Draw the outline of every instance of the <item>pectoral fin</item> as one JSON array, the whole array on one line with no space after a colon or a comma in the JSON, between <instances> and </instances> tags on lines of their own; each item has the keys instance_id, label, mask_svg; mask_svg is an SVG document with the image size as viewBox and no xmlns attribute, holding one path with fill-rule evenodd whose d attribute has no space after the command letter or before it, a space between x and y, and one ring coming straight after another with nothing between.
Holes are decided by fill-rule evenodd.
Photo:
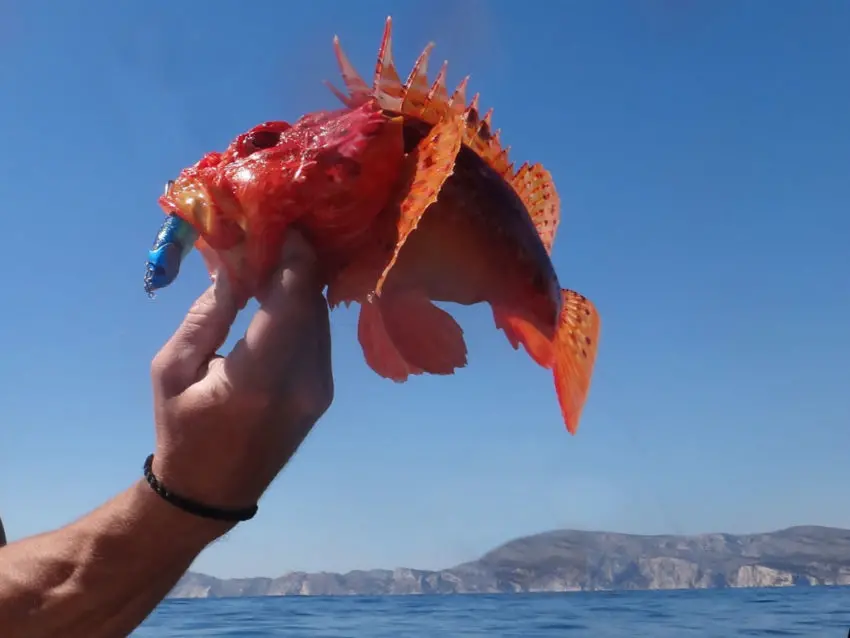
<instances>
[{"instance_id":1,"label":"pectoral fin","mask_svg":"<svg viewBox=\"0 0 850 638\"><path fill-rule=\"evenodd\" d=\"M463 140L464 120L460 117L448 117L437 124L419 143L417 147L406 159L406 165L401 175L410 184L398 205L399 211L397 221L397 238L392 255L379 277L375 290L379 296L382 292L384 284L404 244L411 233L415 230L428 207L436 201L443 185L453 171L455 162Z\"/></svg>"}]
</instances>

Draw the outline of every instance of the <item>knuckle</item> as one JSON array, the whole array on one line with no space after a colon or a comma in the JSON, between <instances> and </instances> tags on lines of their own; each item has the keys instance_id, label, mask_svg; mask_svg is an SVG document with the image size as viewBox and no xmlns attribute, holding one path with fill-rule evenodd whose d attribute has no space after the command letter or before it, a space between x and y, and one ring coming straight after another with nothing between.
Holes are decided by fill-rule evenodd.
<instances>
[{"instance_id":1,"label":"knuckle","mask_svg":"<svg viewBox=\"0 0 850 638\"><path fill-rule=\"evenodd\" d=\"M172 364L171 358L168 353L167 348L163 348L154 356L151 362L150 369L151 376L154 381L161 381L164 377L168 376L168 371Z\"/></svg>"},{"instance_id":2,"label":"knuckle","mask_svg":"<svg viewBox=\"0 0 850 638\"><path fill-rule=\"evenodd\" d=\"M277 410L280 399L271 392L265 391L255 391L243 396L242 399L243 409L247 412L264 415L272 414Z\"/></svg>"},{"instance_id":3,"label":"knuckle","mask_svg":"<svg viewBox=\"0 0 850 638\"><path fill-rule=\"evenodd\" d=\"M203 331L207 317L204 309L193 306L187 313L185 317L179 332L181 339L185 342L193 342L199 333Z\"/></svg>"},{"instance_id":4,"label":"knuckle","mask_svg":"<svg viewBox=\"0 0 850 638\"><path fill-rule=\"evenodd\" d=\"M318 383L313 385L304 391L297 392L292 399L293 406L295 410L300 416L308 418L312 421L316 421L322 417L332 404L334 391L332 381L328 383Z\"/></svg>"},{"instance_id":5,"label":"knuckle","mask_svg":"<svg viewBox=\"0 0 850 638\"><path fill-rule=\"evenodd\" d=\"M333 403L334 395L334 387L333 380L330 379L319 395L316 405L316 417L317 419L324 415Z\"/></svg>"},{"instance_id":6,"label":"knuckle","mask_svg":"<svg viewBox=\"0 0 850 638\"><path fill-rule=\"evenodd\" d=\"M153 358L150 365L151 378L154 385L169 393L173 393L181 390L187 376L185 359L182 348L174 341L169 341Z\"/></svg>"},{"instance_id":7,"label":"knuckle","mask_svg":"<svg viewBox=\"0 0 850 638\"><path fill-rule=\"evenodd\" d=\"M227 385L220 383L209 383L201 386L196 394L193 394L191 404L192 412L189 416L196 416L202 413L208 414L223 413L227 413L233 402L231 394L231 390Z\"/></svg>"}]
</instances>

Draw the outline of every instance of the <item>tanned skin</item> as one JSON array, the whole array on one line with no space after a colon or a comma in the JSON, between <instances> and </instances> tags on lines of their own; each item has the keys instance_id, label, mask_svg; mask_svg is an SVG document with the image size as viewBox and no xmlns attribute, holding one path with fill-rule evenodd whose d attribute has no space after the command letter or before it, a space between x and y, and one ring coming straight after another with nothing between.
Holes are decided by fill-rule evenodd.
<instances>
[{"instance_id":1,"label":"tanned skin","mask_svg":"<svg viewBox=\"0 0 850 638\"><path fill-rule=\"evenodd\" d=\"M156 442L153 471L169 489L197 501L223 508L243 508L257 502L332 402L333 395L328 314L313 253L304 240L293 232L283 251L281 268L258 298L261 305L242 339L225 358L217 355L240 308L222 275L194 304L180 327L157 355L152 364ZM200 552L231 529L232 525L190 515L163 500L141 479L94 511L63 528L12 543L0 549L0 625L4 638L122 638L132 632L170 591Z\"/></svg>"}]
</instances>

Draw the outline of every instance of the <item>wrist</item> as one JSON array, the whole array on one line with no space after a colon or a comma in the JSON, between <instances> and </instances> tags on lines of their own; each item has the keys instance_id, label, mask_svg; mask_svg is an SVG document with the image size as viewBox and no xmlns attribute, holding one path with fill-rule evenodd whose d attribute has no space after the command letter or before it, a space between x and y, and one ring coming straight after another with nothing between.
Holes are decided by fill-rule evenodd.
<instances>
[{"instance_id":1,"label":"wrist","mask_svg":"<svg viewBox=\"0 0 850 638\"><path fill-rule=\"evenodd\" d=\"M239 510L255 509L265 486L261 482L263 473L258 471L256 465L246 461L234 450L221 459L221 455L198 450L193 453L157 446L150 469L157 482L172 493L207 508L229 513ZM196 462L199 456L205 459L203 463ZM237 520L249 520L252 515Z\"/></svg>"},{"instance_id":2,"label":"wrist","mask_svg":"<svg viewBox=\"0 0 850 638\"><path fill-rule=\"evenodd\" d=\"M156 493L145 480L141 479L135 483L131 491L132 497L131 506L135 509L134 527L138 528L140 534L146 531L151 542L165 549L170 546L177 553L191 553L198 554L207 546L230 531L236 523L207 519L184 511L164 499Z\"/></svg>"},{"instance_id":3,"label":"wrist","mask_svg":"<svg viewBox=\"0 0 850 638\"><path fill-rule=\"evenodd\" d=\"M160 469L169 465L166 463L157 463L158 458L152 453L146 460L144 466L144 476L147 483L154 493L175 507L187 513L210 520L236 523L251 520L256 514L259 506L255 503L245 506L221 505L229 500L220 496L222 491L213 489L209 481L200 483L207 489L185 490L181 488L187 483L176 480L174 474ZM194 494L205 494L210 493L219 494L219 498L207 497L200 501ZM235 502L246 502L243 497ZM159 466L155 472L154 463ZM196 480L203 477L194 476ZM222 478L220 473L216 478ZM176 491L173 485L178 485ZM228 486L232 489L233 483ZM163 473L166 478L162 479Z\"/></svg>"}]
</instances>

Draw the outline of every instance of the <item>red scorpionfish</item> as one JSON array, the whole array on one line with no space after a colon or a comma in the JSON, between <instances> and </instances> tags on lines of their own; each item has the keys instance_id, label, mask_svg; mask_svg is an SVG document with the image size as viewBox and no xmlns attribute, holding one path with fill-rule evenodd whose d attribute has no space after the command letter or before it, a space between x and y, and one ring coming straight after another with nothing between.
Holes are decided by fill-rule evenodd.
<instances>
[{"instance_id":1,"label":"red scorpionfish","mask_svg":"<svg viewBox=\"0 0 850 638\"><path fill-rule=\"evenodd\" d=\"M174 223L164 225L155 247L180 240L174 224L183 224L188 231L181 236L200 250L210 273L222 267L236 287L249 299L276 268L287 229L296 228L306 237L320 257L329 305L360 303L358 336L367 364L380 376L400 382L420 373L447 375L466 365L467 351L462 330L453 317L432 302L490 303L496 323L516 350L521 343L536 364L551 370L566 429L575 434L588 392L598 346L600 320L594 305L582 295L560 287L550 256L560 216L560 204L551 175L538 163L514 168L491 125L492 110L481 118L476 95L467 106L465 78L450 98L445 87L446 63L429 88L426 67L433 44L427 46L402 84L391 55L391 18L387 19L371 88L357 73L334 38L334 47L348 96L329 85L345 107L338 111L308 113L293 124L280 121L263 123L238 136L223 153L212 152L179 174L158 202ZM148 289L165 286L174 278L152 262L168 253L158 250L149 261ZM188 248L178 246L176 264Z\"/></svg>"}]
</instances>

